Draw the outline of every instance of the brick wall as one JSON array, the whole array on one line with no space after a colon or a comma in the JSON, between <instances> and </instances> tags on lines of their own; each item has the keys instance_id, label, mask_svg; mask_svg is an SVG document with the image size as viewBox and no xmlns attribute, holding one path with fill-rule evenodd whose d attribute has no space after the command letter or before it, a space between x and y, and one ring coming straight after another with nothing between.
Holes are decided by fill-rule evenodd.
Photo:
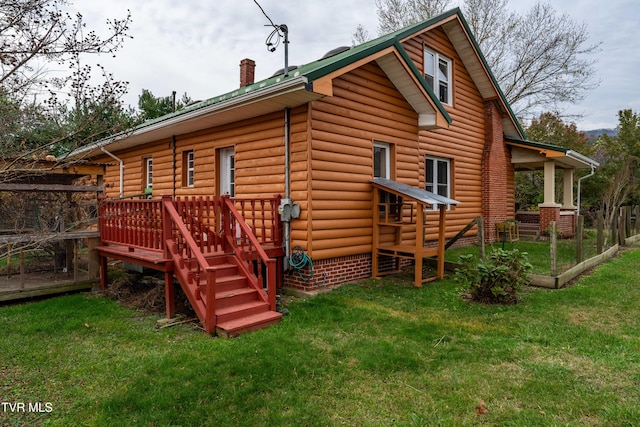
<instances>
[{"instance_id":1,"label":"brick wall","mask_svg":"<svg viewBox=\"0 0 640 427\"><path fill-rule=\"evenodd\" d=\"M508 193L507 188L508 158L506 145L504 141L502 122L502 118L497 106L494 101L488 101L484 103L485 115L485 143L482 164L482 209L485 227L485 240L489 242L495 241L497 236L495 223L507 220L510 214Z\"/></svg>"},{"instance_id":2,"label":"brick wall","mask_svg":"<svg viewBox=\"0 0 640 427\"><path fill-rule=\"evenodd\" d=\"M560 206L556 207L540 207L540 229L541 233L545 233L545 232L549 227L551 222L554 221L559 222L560 218Z\"/></svg>"},{"instance_id":3,"label":"brick wall","mask_svg":"<svg viewBox=\"0 0 640 427\"><path fill-rule=\"evenodd\" d=\"M284 287L293 288L307 292L316 290L326 287L335 286L344 283L372 277L371 253L355 255L319 260L313 262L314 272L314 278L306 282L296 271L292 269L284 274L283 283ZM309 268L305 267L302 271L302 275L306 278L309 276Z\"/></svg>"}]
</instances>

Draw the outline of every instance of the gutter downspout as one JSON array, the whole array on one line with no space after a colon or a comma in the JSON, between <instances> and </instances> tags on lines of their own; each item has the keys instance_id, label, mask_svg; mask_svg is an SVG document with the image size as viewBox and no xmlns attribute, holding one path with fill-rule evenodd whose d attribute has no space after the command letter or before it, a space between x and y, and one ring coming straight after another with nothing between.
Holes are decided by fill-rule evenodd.
<instances>
[{"instance_id":1,"label":"gutter downspout","mask_svg":"<svg viewBox=\"0 0 640 427\"><path fill-rule=\"evenodd\" d=\"M120 198L124 198L124 164L123 160L119 158L110 152L108 151L103 147L101 147L101 151L102 151L106 154L114 159L119 162L120 166L119 174L120 194Z\"/></svg>"},{"instance_id":2,"label":"gutter downspout","mask_svg":"<svg viewBox=\"0 0 640 427\"><path fill-rule=\"evenodd\" d=\"M592 163L591 166L591 173L585 176L578 179L578 186L577 191L578 189L577 204L577 214L580 215L581 194L581 181L586 178L593 176L595 173L595 167Z\"/></svg>"},{"instance_id":3,"label":"gutter downspout","mask_svg":"<svg viewBox=\"0 0 640 427\"><path fill-rule=\"evenodd\" d=\"M283 203L291 204L290 181L290 135L291 131L290 120L290 108L286 106L285 111L285 195ZM284 221L284 240L285 246L284 271L288 271L289 261L291 252L290 243L290 221Z\"/></svg>"}]
</instances>

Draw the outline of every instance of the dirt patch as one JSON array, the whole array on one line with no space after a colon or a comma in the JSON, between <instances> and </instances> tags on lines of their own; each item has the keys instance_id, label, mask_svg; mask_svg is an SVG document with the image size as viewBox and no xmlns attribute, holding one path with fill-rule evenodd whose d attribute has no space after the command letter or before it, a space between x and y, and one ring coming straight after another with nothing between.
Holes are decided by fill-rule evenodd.
<instances>
[{"instance_id":1,"label":"dirt patch","mask_svg":"<svg viewBox=\"0 0 640 427\"><path fill-rule=\"evenodd\" d=\"M144 274L133 272L120 268L118 270L109 272L113 278L110 282L106 290L102 291L105 296L117 301L124 306L150 314L163 314L166 308L165 287L164 274ZM193 317L194 313L188 300L177 281L174 281L175 285L176 303L176 312Z\"/></svg>"}]
</instances>

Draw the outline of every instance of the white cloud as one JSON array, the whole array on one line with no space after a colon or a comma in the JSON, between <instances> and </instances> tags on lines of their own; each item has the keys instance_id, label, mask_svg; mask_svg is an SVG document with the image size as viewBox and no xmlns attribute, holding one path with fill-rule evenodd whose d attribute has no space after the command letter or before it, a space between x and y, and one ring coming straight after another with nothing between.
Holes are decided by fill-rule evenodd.
<instances>
[{"instance_id":1,"label":"white cloud","mask_svg":"<svg viewBox=\"0 0 640 427\"><path fill-rule=\"evenodd\" d=\"M134 39L128 40L116 59L100 58L100 62L118 79L130 81L130 92L124 101L134 106L143 88L149 89L157 96L168 96L174 89L180 95L185 92L195 99L203 99L232 90L239 85L239 61L247 57L256 60L256 79L266 78L284 65L284 50L281 45L275 53L268 52L264 42L271 29L263 25L269 23L253 0L184 0L180 2L169 0L112 0L105 2L90 0L76 0L73 5L84 14L89 24L103 26L106 19L125 16L130 7L133 20L130 31ZM602 51L598 57L598 77L602 82L580 105L568 107L566 111L586 115L578 124L578 128L613 127L617 124L617 110L624 108L639 110L640 89L634 80L640 65L640 45L635 40L635 16L639 16L640 5L633 1L608 2L606 7L596 0L557 0L552 5L560 12L565 12L578 22L586 22L593 43L602 42ZM363 24L373 36L378 31L374 0L331 0L313 1L279 0L258 0L275 24L286 24L290 30L289 63L298 65L318 59L327 51L341 45L349 45L357 24ZM531 6L536 0L511 0L511 8L522 11Z\"/></svg>"}]
</instances>

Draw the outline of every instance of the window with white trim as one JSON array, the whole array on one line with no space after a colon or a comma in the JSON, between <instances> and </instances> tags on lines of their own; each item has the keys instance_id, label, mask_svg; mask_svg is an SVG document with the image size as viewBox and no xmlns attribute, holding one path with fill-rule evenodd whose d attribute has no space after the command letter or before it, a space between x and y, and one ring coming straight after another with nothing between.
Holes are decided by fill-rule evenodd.
<instances>
[{"instance_id":1,"label":"window with white trim","mask_svg":"<svg viewBox=\"0 0 640 427\"><path fill-rule=\"evenodd\" d=\"M153 184L152 178L153 174L153 169L152 158L147 158L144 160L145 170L145 174L144 172L145 180L145 188L152 188Z\"/></svg>"},{"instance_id":2,"label":"window with white trim","mask_svg":"<svg viewBox=\"0 0 640 427\"><path fill-rule=\"evenodd\" d=\"M195 169L194 164L194 150L183 151L183 177L182 175L183 186L192 187L194 186L194 173Z\"/></svg>"},{"instance_id":3,"label":"window with white trim","mask_svg":"<svg viewBox=\"0 0 640 427\"><path fill-rule=\"evenodd\" d=\"M373 176L379 178L384 178L391 179L390 168L390 147L388 143L375 142L373 150L373 165L374 167Z\"/></svg>"},{"instance_id":4,"label":"window with white trim","mask_svg":"<svg viewBox=\"0 0 640 427\"><path fill-rule=\"evenodd\" d=\"M451 174L450 167L451 163L449 159L430 157L426 157L425 160L426 190L436 194L450 198L451 188Z\"/></svg>"},{"instance_id":5,"label":"window with white trim","mask_svg":"<svg viewBox=\"0 0 640 427\"><path fill-rule=\"evenodd\" d=\"M452 63L451 59L445 57L432 50L424 48L424 68L425 80L433 90L440 101L446 104L452 105L452 96L451 83Z\"/></svg>"}]
</instances>

